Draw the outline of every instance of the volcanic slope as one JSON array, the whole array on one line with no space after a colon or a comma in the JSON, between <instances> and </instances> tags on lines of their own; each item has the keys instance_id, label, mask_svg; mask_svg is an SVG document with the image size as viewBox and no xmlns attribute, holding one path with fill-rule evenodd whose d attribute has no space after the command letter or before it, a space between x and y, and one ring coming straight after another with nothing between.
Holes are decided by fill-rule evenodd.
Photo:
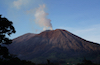
<instances>
[{"instance_id":1,"label":"volcanic slope","mask_svg":"<svg viewBox=\"0 0 100 65\"><path fill-rule=\"evenodd\" d=\"M15 54L21 59L28 60L30 60L37 63L41 63L46 61L46 59L48 59L52 61L53 62L59 62L68 63L66 62L74 63L81 62L83 58L86 58L92 61L98 63L96 62L100 62L100 45L96 43L90 42L83 39L65 30L59 29L55 29L57 30L50 30L42 32L39 34L26 34L24 35L14 39L12 44L8 46L10 53Z\"/></svg>"}]
</instances>

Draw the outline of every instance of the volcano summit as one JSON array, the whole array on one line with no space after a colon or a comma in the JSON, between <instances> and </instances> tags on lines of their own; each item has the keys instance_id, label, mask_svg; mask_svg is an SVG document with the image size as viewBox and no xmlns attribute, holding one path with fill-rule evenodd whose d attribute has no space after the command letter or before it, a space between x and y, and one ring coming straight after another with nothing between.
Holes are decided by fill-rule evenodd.
<instances>
[{"instance_id":1,"label":"volcano summit","mask_svg":"<svg viewBox=\"0 0 100 65\"><path fill-rule=\"evenodd\" d=\"M76 63L80 62L85 58L94 62L99 63L100 61L100 46L99 44L88 41L85 40L65 30L60 29L56 29L56 30L45 31L40 33L41 34L34 34L28 33L21 36L17 38L13 39L13 43L12 44L8 46L8 48L11 54L13 54L17 55L20 59L29 60L30 60L36 63L45 63L46 61L46 59L48 59L52 62L67 63Z\"/></svg>"}]
</instances>

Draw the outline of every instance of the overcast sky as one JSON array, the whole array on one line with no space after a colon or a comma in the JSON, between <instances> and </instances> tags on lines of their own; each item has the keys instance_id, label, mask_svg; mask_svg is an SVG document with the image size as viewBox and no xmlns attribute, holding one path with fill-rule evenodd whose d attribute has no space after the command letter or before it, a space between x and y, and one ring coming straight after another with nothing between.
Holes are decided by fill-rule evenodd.
<instances>
[{"instance_id":1,"label":"overcast sky","mask_svg":"<svg viewBox=\"0 0 100 65\"><path fill-rule=\"evenodd\" d=\"M11 36L12 39L17 37L26 33L39 33L44 30L50 29L50 30L54 29L52 30L58 29L58 28L67 30L74 34L87 40L95 42L100 43L100 0L0 0L0 14L2 14L2 17L6 17L8 20L12 21L14 26L16 30L16 33Z\"/></svg>"}]
</instances>

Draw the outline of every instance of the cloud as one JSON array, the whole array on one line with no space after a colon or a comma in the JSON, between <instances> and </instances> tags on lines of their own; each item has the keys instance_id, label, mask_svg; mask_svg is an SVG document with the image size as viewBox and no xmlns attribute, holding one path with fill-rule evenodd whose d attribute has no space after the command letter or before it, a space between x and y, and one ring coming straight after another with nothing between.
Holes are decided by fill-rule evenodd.
<instances>
[{"instance_id":1,"label":"cloud","mask_svg":"<svg viewBox=\"0 0 100 65\"><path fill-rule=\"evenodd\" d=\"M30 0L18 0L13 2L14 7L17 7L15 8L20 9L22 5L23 6L24 6L28 4Z\"/></svg>"}]
</instances>

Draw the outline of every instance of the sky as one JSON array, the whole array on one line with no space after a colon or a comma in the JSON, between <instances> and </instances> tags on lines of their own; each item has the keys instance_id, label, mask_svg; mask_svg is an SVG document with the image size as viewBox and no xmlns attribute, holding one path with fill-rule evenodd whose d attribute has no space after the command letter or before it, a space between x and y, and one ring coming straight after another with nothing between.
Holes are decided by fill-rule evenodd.
<instances>
[{"instance_id":1,"label":"sky","mask_svg":"<svg viewBox=\"0 0 100 65\"><path fill-rule=\"evenodd\" d=\"M74 34L79 36L80 37L89 41L96 42L96 43L100 43L100 0L0 0L0 15L1 13L2 17L6 17L8 20L13 22L13 26L15 27L16 33L11 35L10 39L11 38L12 39L24 34L29 33L35 33L37 34L45 30L51 30L60 29L64 29Z\"/></svg>"}]
</instances>

